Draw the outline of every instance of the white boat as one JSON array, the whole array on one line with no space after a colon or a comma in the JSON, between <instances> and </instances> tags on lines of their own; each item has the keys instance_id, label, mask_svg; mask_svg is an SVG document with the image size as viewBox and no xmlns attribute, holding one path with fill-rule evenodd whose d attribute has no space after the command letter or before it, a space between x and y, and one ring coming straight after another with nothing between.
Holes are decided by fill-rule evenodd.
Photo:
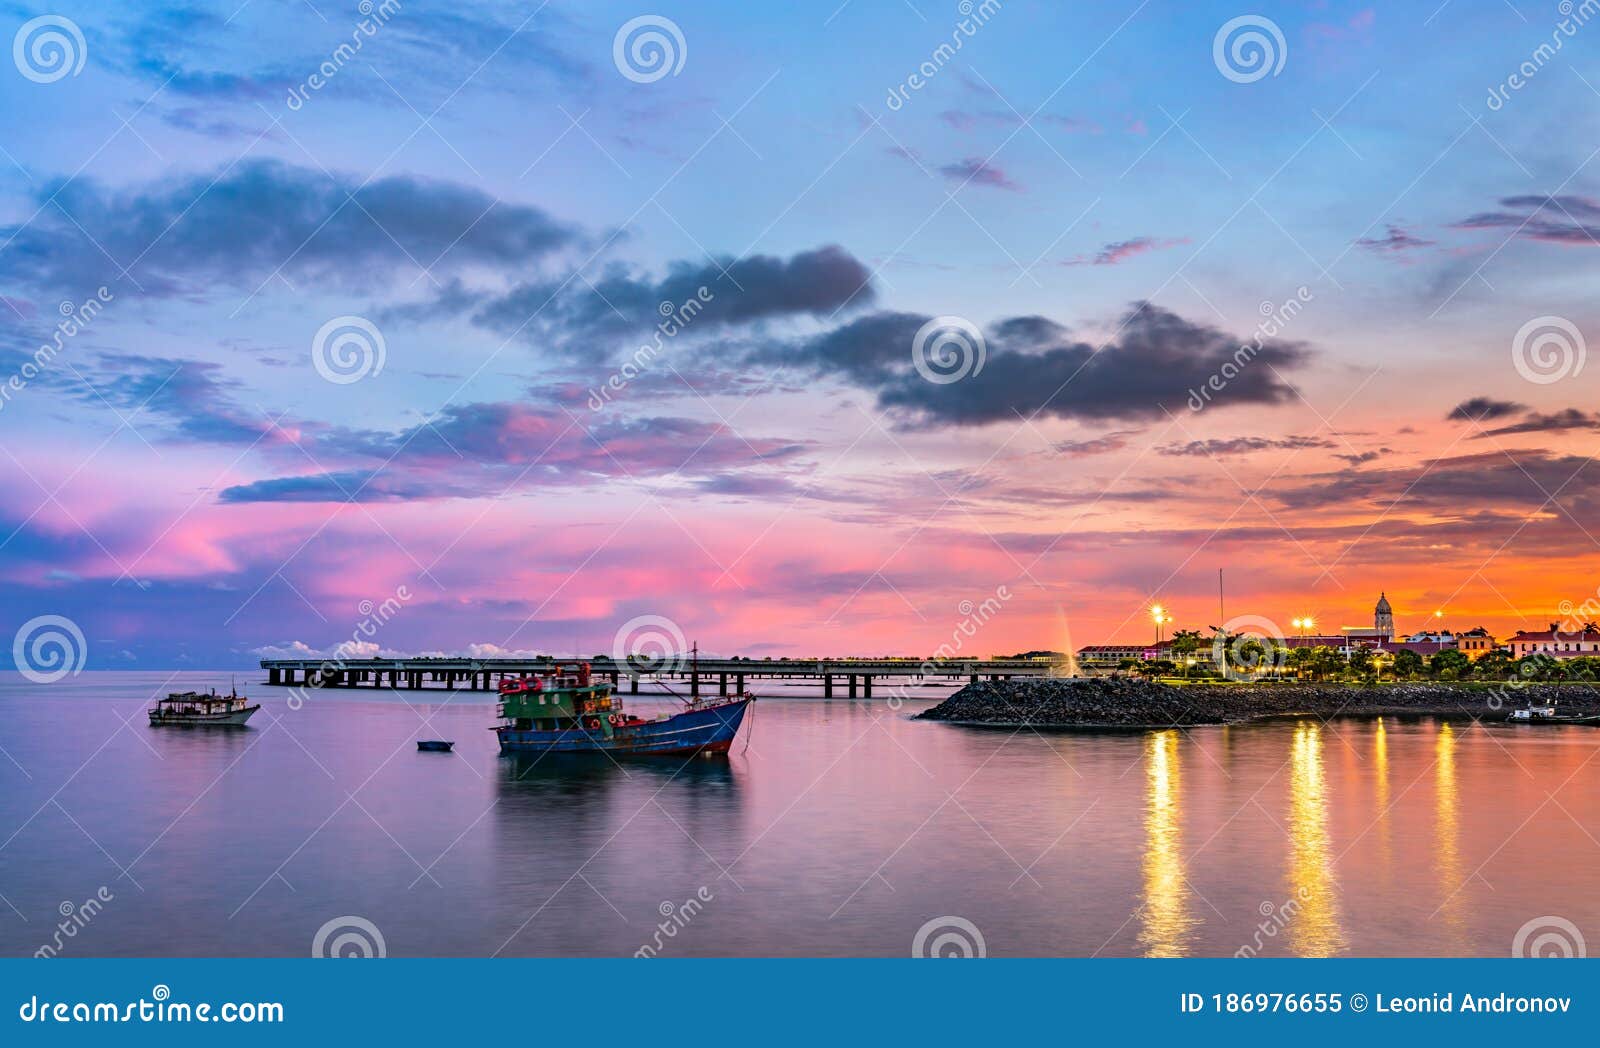
<instances>
[{"instance_id":1,"label":"white boat","mask_svg":"<svg viewBox=\"0 0 1600 1048\"><path fill-rule=\"evenodd\" d=\"M1539 707L1530 706L1522 709L1513 710L1507 718L1508 722L1522 724L1569 724L1600 725L1600 715L1569 715L1559 713L1553 702Z\"/></svg>"},{"instance_id":2,"label":"white boat","mask_svg":"<svg viewBox=\"0 0 1600 1048\"><path fill-rule=\"evenodd\" d=\"M190 691L170 694L148 711L151 726L243 726L260 707L235 693L225 696Z\"/></svg>"}]
</instances>

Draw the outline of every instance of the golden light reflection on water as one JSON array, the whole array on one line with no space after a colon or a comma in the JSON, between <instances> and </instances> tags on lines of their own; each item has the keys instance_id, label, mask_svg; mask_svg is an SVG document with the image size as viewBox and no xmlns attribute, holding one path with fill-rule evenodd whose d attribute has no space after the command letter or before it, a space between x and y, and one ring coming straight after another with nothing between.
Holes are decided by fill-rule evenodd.
<instances>
[{"instance_id":1,"label":"golden light reflection on water","mask_svg":"<svg viewBox=\"0 0 1600 1048\"><path fill-rule=\"evenodd\" d=\"M1286 930L1291 951L1300 956L1319 957L1339 953L1346 945L1340 925L1338 890L1328 831L1328 798L1323 762L1323 739L1321 726L1312 722L1297 723L1291 745L1290 776L1290 806L1287 830L1291 839L1289 874L1290 896L1303 901Z\"/></svg>"},{"instance_id":2,"label":"golden light reflection on water","mask_svg":"<svg viewBox=\"0 0 1600 1048\"><path fill-rule=\"evenodd\" d=\"M1375 801L1378 843L1382 876L1387 884L1391 876L1393 865L1393 857L1390 812L1390 773L1387 732L1384 718L1380 717L1376 721L1373 737L1373 771L1375 787L1374 797Z\"/></svg>"},{"instance_id":3,"label":"golden light reflection on water","mask_svg":"<svg viewBox=\"0 0 1600 1048\"><path fill-rule=\"evenodd\" d=\"M1188 886L1182 853L1180 768L1178 758L1179 732L1165 731L1146 735L1144 747L1147 777L1146 842L1142 865L1143 883L1142 925L1138 941L1146 956L1171 957L1187 955L1197 920L1191 913L1192 892Z\"/></svg>"},{"instance_id":4,"label":"golden light reflection on water","mask_svg":"<svg viewBox=\"0 0 1600 1048\"><path fill-rule=\"evenodd\" d=\"M1459 902L1464 880L1461 872L1459 795L1456 764L1457 733L1449 723L1441 723L1435 738L1435 864L1439 878L1439 895L1444 900L1437 911L1448 931L1452 953L1463 953L1466 948L1464 917Z\"/></svg>"}]
</instances>

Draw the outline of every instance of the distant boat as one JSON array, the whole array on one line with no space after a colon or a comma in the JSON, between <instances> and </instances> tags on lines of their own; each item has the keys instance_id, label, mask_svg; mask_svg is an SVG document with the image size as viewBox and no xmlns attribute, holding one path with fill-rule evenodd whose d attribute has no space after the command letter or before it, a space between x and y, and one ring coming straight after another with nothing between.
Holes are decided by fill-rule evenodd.
<instances>
[{"instance_id":1,"label":"distant boat","mask_svg":"<svg viewBox=\"0 0 1600 1048\"><path fill-rule=\"evenodd\" d=\"M432 740L417 740L417 747L419 752L451 752L454 744L454 741Z\"/></svg>"},{"instance_id":2,"label":"distant boat","mask_svg":"<svg viewBox=\"0 0 1600 1048\"><path fill-rule=\"evenodd\" d=\"M494 728L502 754L535 753L603 753L616 756L727 754L754 697L747 693L739 697L686 701L684 711L648 720L626 713L612 683L594 680L588 662L572 668L557 667L553 674L507 680L501 684L499 711L504 723Z\"/></svg>"},{"instance_id":3,"label":"distant boat","mask_svg":"<svg viewBox=\"0 0 1600 1048\"><path fill-rule=\"evenodd\" d=\"M214 690L208 693L190 692L171 693L148 711L151 726L201 726L232 727L244 726L251 716L260 708L259 704L250 704L248 699L232 692L227 696L218 696Z\"/></svg>"},{"instance_id":4,"label":"distant boat","mask_svg":"<svg viewBox=\"0 0 1600 1048\"><path fill-rule=\"evenodd\" d=\"M1538 725L1556 725L1563 724L1600 726L1600 715L1567 715L1559 713L1554 703L1539 707L1530 707L1512 711L1507 719L1508 723Z\"/></svg>"}]
</instances>

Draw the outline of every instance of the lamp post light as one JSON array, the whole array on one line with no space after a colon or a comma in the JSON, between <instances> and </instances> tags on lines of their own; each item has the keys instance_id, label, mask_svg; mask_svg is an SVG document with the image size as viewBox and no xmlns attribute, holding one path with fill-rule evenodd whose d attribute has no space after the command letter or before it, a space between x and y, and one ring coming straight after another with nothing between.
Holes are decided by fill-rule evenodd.
<instances>
[{"instance_id":1,"label":"lamp post light","mask_svg":"<svg viewBox=\"0 0 1600 1048\"><path fill-rule=\"evenodd\" d=\"M1160 604L1151 606L1151 616L1156 628L1156 642L1158 646L1164 639L1164 625L1173 621L1173 617L1167 614L1167 610Z\"/></svg>"}]
</instances>

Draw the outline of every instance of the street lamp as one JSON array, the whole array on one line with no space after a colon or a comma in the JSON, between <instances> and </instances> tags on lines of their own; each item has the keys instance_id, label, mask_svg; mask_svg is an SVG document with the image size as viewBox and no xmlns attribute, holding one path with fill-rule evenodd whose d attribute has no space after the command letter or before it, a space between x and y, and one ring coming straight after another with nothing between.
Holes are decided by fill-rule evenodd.
<instances>
[{"instance_id":1,"label":"street lamp","mask_svg":"<svg viewBox=\"0 0 1600 1048\"><path fill-rule=\"evenodd\" d=\"M1156 642L1158 646L1164 639L1164 625L1173 621L1172 616L1168 615L1162 605L1157 604L1152 606L1150 610L1152 619L1156 627Z\"/></svg>"}]
</instances>

